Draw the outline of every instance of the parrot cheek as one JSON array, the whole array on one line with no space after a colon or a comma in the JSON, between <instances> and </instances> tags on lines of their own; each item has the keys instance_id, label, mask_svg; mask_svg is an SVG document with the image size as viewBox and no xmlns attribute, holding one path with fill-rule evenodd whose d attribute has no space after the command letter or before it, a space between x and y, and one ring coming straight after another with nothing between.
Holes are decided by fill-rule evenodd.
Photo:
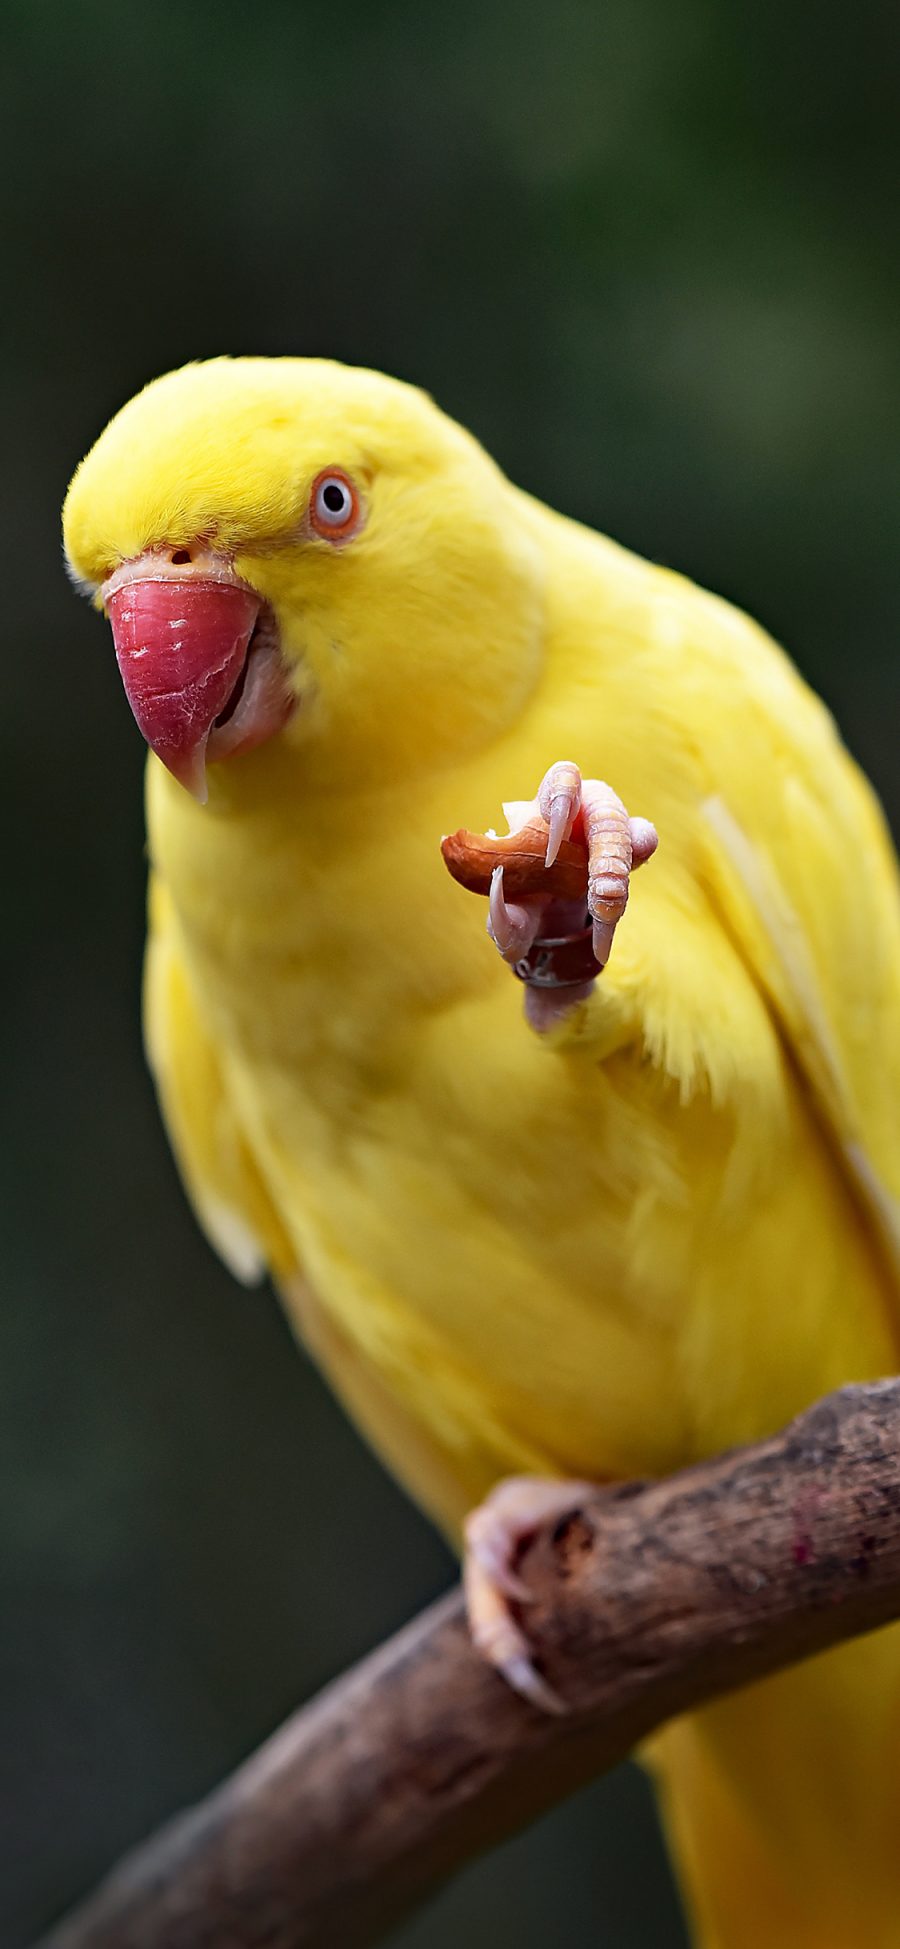
<instances>
[{"instance_id":1,"label":"parrot cheek","mask_svg":"<svg viewBox=\"0 0 900 1949\"><path fill-rule=\"evenodd\" d=\"M116 576L103 592L112 629L117 659L131 710L147 743L175 778L201 803L207 798L206 765L263 742L282 727L293 705L281 659L274 619L252 590L234 580L144 574Z\"/></svg>"}]
</instances>

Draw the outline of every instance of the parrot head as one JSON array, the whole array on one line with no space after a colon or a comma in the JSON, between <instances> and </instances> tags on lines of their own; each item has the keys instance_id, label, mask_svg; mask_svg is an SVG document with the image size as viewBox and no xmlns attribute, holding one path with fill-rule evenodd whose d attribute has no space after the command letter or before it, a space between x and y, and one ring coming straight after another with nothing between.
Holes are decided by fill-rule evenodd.
<instances>
[{"instance_id":1,"label":"parrot head","mask_svg":"<svg viewBox=\"0 0 900 1949\"><path fill-rule=\"evenodd\" d=\"M387 765L400 778L425 765L450 763L498 735L523 706L539 678L542 630L541 563L508 483L476 442L415 388L370 372L321 360L221 358L184 368L152 383L116 415L74 475L64 507L64 540L69 573L109 619L126 695L145 740L174 778L200 801L207 799L207 773L264 747L321 784L376 783Z\"/></svg>"}]
</instances>

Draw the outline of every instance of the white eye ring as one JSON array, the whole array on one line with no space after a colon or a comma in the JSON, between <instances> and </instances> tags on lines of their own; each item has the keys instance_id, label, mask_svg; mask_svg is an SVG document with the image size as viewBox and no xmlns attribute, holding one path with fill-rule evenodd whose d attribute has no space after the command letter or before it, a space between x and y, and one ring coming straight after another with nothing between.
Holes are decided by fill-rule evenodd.
<instances>
[{"instance_id":1,"label":"white eye ring","mask_svg":"<svg viewBox=\"0 0 900 1949\"><path fill-rule=\"evenodd\" d=\"M338 475L327 475L320 480L316 488L314 500L314 516L317 524L322 527L335 529L344 528L353 517L355 510L353 494L348 483Z\"/></svg>"}]
</instances>

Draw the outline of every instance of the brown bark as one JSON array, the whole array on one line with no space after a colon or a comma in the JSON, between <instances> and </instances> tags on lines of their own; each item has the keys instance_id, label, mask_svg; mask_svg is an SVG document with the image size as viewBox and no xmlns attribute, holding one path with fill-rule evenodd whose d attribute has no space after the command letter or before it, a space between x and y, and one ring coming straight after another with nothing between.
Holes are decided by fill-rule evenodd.
<instances>
[{"instance_id":1,"label":"brown bark","mask_svg":"<svg viewBox=\"0 0 900 1949\"><path fill-rule=\"evenodd\" d=\"M779 1436L656 1483L600 1491L528 1549L521 1568L536 1597L527 1618L541 1668L572 1708L566 1719L547 1718L514 1696L472 1653L457 1592L442 1600L301 1711L199 1808L179 1818L124 1862L88 1903L46 1940L44 1949L298 1949L346 1949L373 1941L463 1863L521 1826L583 1781L620 1761L640 1739L676 1713L900 1615L900 1380L847 1388L812 1408Z\"/></svg>"}]
</instances>

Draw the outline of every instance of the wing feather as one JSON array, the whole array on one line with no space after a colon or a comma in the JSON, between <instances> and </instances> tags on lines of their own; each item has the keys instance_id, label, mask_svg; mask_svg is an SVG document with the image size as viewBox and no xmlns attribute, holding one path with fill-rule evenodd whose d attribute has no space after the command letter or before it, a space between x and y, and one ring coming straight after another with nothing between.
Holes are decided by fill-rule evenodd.
<instances>
[{"instance_id":1,"label":"wing feather","mask_svg":"<svg viewBox=\"0 0 900 1949\"><path fill-rule=\"evenodd\" d=\"M761 679L742 719L739 751L736 740L701 808L708 835L707 872L719 912L766 999L861 1203L881 1238L900 1293L900 883L888 829L874 794L841 743L829 715L775 651L776 667L761 659Z\"/></svg>"}]
</instances>

